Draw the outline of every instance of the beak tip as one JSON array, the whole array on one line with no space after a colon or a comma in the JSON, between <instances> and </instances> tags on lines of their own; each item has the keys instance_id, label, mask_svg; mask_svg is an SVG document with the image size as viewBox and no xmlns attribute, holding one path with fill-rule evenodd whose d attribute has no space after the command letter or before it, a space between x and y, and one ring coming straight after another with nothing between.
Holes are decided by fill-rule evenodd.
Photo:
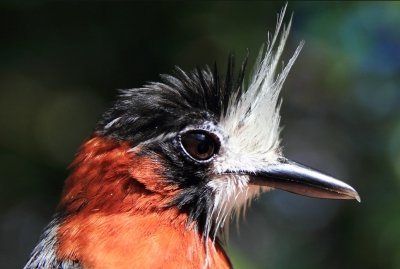
<instances>
[{"instance_id":1,"label":"beak tip","mask_svg":"<svg viewBox=\"0 0 400 269\"><path fill-rule=\"evenodd\" d=\"M353 199L360 203L361 203L361 198L359 194L354 188L349 185L345 184L347 185L347 191L345 193L347 192L347 197L348 195L349 199Z\"/></svg>"},{"instance_id":2,"label":"beak tip","mask_svg":"<svg viewBox=\"0 0 400 269\"><path fill-rule=\"evenodd\" d=\"M285 159L285 160L270 166L265 169L260 171L256 174L252 173L252 184L270 187L280 189L294 193L315 198L334 199L357 200L360 204L361 198L357 191L351 186L344 182L307 167Z\"/></svg>"},{"instance_id":3,"label":"beak tip","mask_svg":"<svg viewBox=\"0 0 400 269\"><path fill-rule=\"evenodd\" d=\"M342 196L337 198L338 199L344 199L355 200L360 203L361 203L361 198L357 191L352 187L344 182L345 186L344 190L342 190Z\"/></svg>"},{"instance_id":4,"label":"beak tip","mask_svg":"<svg viewBox=\"0 0 400 269\"><path fill-rule=\"evenodd\" d=\"M356 201L357 199L357 202L361 203L361 199L360 195L356 192L354 197L355 199Z\"/></svg>"}]
</instances>

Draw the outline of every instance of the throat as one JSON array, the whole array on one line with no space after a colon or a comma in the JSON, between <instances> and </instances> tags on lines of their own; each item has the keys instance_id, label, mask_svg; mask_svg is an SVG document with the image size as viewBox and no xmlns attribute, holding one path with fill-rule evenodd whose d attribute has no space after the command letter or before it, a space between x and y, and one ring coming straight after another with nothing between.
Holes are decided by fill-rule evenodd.
<instances>
[{"instance_id":1,"label":"throat","mask_svg":"<svg viewBox=\"0 0 400 269\"><path fill-rule=\"evenodd\" d=\"M75 262L86 268L231 268L230 263L214 232L219 230L212 220L212 215L220 212L213 210L212 188L200 189L188 188L182 189L179 185L167 180L162 162L157 156L149 156L131 151L128 143L94 136L83 145L72 166L72 171L65 184L58 211L64 218L56 225L56 255L59 261Z\"/></svg>"},{"instance_id":2,"label":"throat","mask_svg":"<svg viewBox=\"0 0 400 269\"><path fill-rule=\"evenodd\" d=\"M219 243L203 237L194 227L187 225L187 216L172 210L168 210L161 213L157 212L143 215L130 213L108 214L95 213L87 216L77 216L71 217L62 223L57 231L59 240L57 255L61 260L79 261L83 268L208 268L231 268L231 264Z\"/></svg>"}]
</instances>

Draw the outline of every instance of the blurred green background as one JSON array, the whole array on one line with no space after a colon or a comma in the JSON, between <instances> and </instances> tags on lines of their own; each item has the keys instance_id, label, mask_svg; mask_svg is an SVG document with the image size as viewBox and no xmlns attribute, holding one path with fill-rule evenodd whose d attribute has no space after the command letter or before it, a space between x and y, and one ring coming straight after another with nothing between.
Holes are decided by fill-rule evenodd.
<instances>
[{"instance_id":1,"label":"blurred green background","mask_svg":"<svg viewBox=\"0 0 400 269\"><path fill-rule=\"evenodd\" d=\"M277 14L285 3L236 2L169 3L88 2L20 4L2 1L0 8L0 268L21 268L54 210L70 163L79 145L90 133L100 115L110 104L118 89L138 87L148 81L158 80L159 73L169 73L175 65L190 69L216 61L223 70L229 52L234 51L239 62L249 48L250 62L254 61L262 42L266 41L268 30L274 32ZM236 268L312 269L323 268L400 268L400 2L289 2L287 18L294 12L293 25L283 59L286 63L301 39L307 42L284 86L282 114L284 151L291 158L345 180L358 190L362 198L362 204L350 201L327 201L302 197L278 191L265 194L253 203L239 229L232 224L229 251Z\"/></svg>"}]
</instances>

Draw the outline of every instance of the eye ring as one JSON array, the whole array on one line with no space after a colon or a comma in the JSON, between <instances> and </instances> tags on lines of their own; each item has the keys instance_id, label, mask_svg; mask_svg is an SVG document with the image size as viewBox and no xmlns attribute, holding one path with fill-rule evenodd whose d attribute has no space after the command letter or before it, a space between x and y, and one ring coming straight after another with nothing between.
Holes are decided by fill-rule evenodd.
<instances>
[{"instance_id":1,"label":"eye ring","mask_svg":"<svg viewBox=\"0 0 400 269\"><path fill-rule=\"evenodd\" d=\"M192 159L198 162L208 162L213 159L213 158L218 152L220 147L220 143L219 139L217 135L208 131L203 130L199 129L190 130L180 134L179 139L181 147L186 155Z\"/></svg>"}]
</instances>

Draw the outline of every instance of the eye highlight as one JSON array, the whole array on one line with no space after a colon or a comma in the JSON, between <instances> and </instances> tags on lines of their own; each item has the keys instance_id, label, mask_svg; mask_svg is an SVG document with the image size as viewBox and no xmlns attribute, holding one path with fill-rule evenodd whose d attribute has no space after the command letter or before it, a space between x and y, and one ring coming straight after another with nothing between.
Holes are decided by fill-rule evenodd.
<instances>
[{"instance_id":1,"label":"eye highlight","mask_svg":"<svg viewBox=\"0 0 400 269\"><path fill-rule=\"evenodd\" d=\"M218 152L220 145L219 141L216 135L203 130L192 130L184 133L180 135L180 140L182 147L187 155L188 155L193 159L199 161L205 161L209 160Z\"/></svg>"}]
</instances>

